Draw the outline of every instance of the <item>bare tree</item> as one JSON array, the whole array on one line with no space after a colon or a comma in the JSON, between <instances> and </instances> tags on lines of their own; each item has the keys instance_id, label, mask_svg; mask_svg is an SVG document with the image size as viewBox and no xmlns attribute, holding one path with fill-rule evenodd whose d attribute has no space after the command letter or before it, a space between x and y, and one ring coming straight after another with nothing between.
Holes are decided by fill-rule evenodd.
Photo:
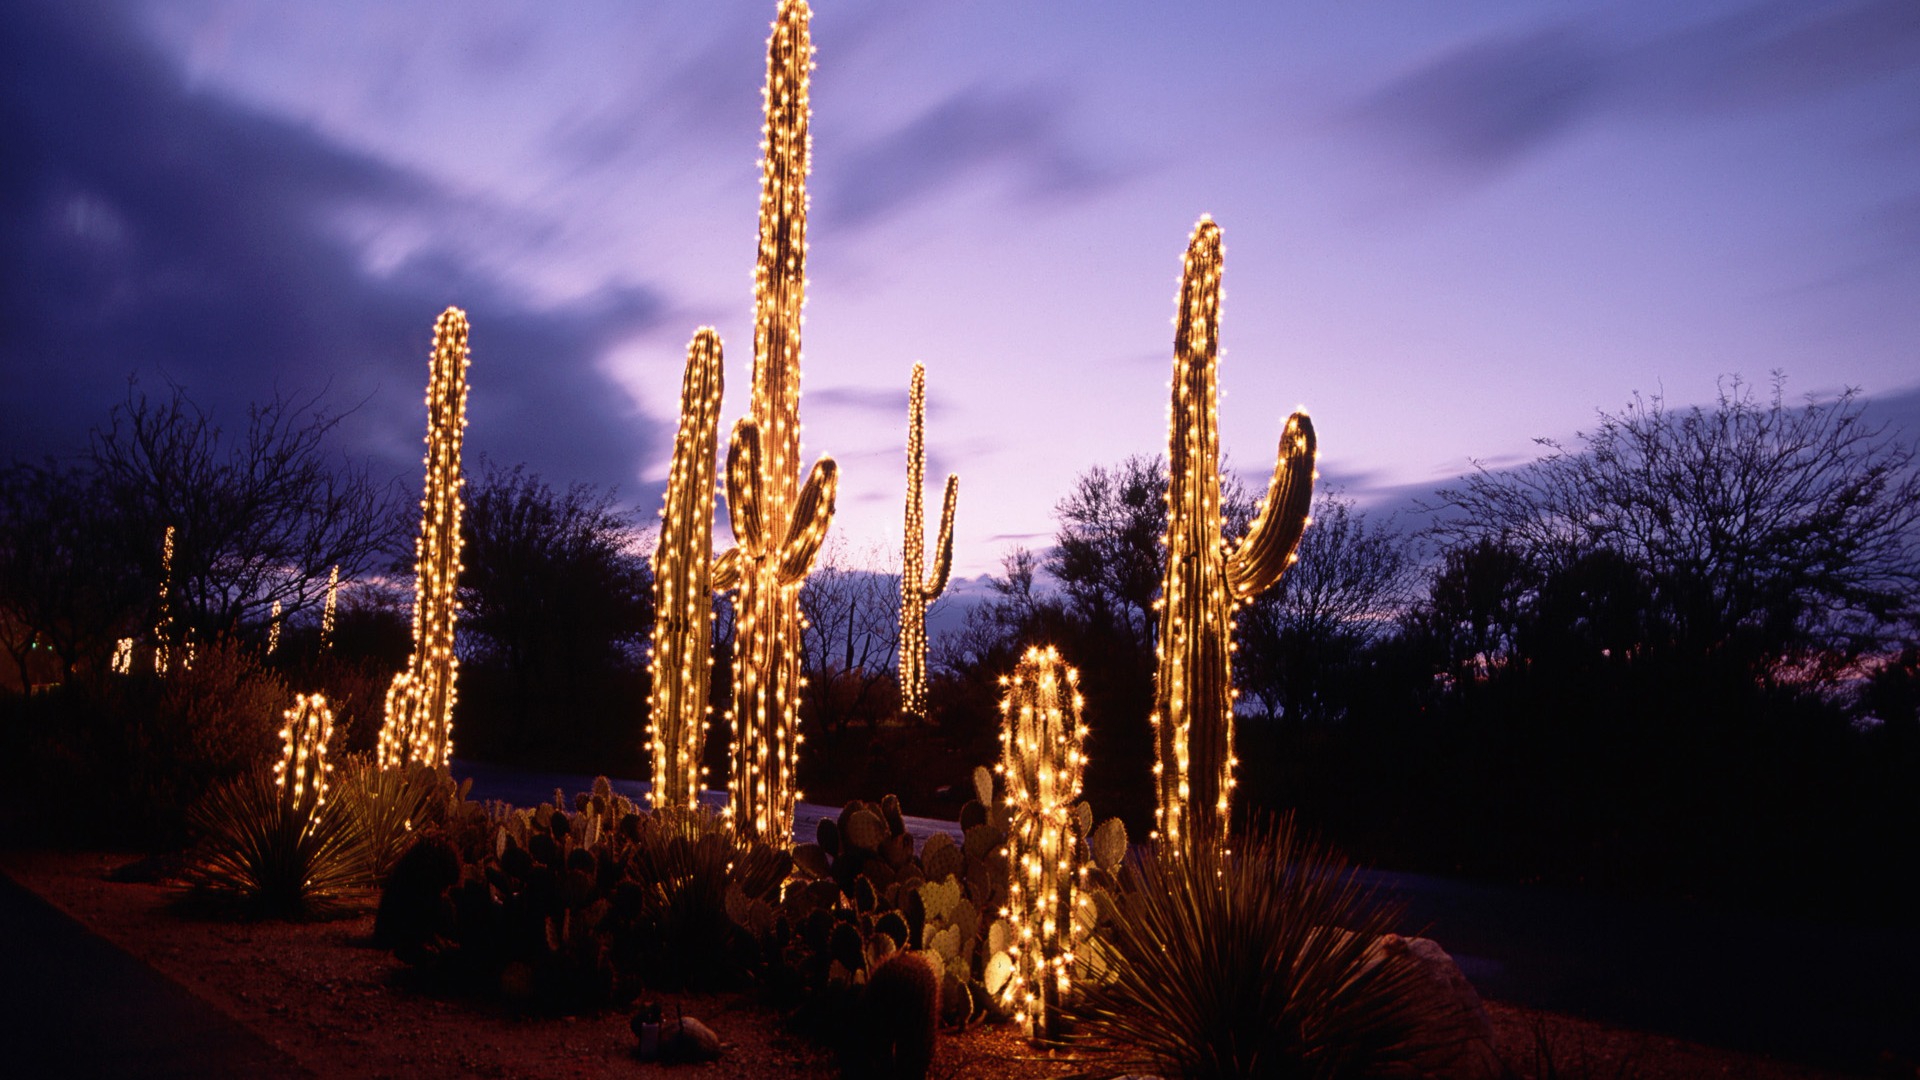
<instances>
[{"instance_id":1,"label":"bare tree","mask_svg":"<svg viewBox=\"0 0 1920 1080\"><path fill-rule=\"evenodd\" d=\"M852 719L874 721L892 713L897 706L898 694L895 672L899 643L899 573L889 570L853 566L843 542L831 541L801 590L800 602L805 623L803 661L806 686L803 704L809 719L826 732L836 732ZM886 567L886 556L875 549L863 561L870 567Z\"/></svg>"},{"instance_id":2,"label":"bare tree","mask_svg":"<svg viewBox=\"0 0 1920 1080\"><path fill-rule=\"evenodd\" d=\"M244 622L262 620L277 600L288 616L322 601L333 567L348 581L389 561L407 531L398 484L376 482L365 465L329 454L328 443L341 418L323 409L317 397L283 397L248 407L246 427L231 438L176 385L165 400L149 399L134 383L106 426L93 434L88 463L104 492L125 552L157 584L165 530L175 528L171 591L179 617L206 633L228 632Z\"/></svg>"},{"instance_id":3,"label":"bare tree","mask_svg":"<svg viewBox=\"0 0 1920 1080\"><path fill-rule=\"evenodd\" d=\"M1645 643L1690 663L1711 663L1769 686L1829 686L1864 655L1887 648L1904 628L1920 594L1920 472L1916 472L1914 444L1864 420L1856 392L1795 406L1785 400L1783 377L1776 375L1768 398L1736 379L1724 385L1715 407L1672 410L1659 398L1635 398L1621 414L1601 413L1599 426L1571 448L1546 440L1547 456L1514 471L1480 471L1441 495L1443 512L1432 533L1450 548L1490 544L1519 556L1545 581L1599 550L1615 553L1640 570L1656 618L1644 630L1656 639Z\"/></svg>"}]
</instances>

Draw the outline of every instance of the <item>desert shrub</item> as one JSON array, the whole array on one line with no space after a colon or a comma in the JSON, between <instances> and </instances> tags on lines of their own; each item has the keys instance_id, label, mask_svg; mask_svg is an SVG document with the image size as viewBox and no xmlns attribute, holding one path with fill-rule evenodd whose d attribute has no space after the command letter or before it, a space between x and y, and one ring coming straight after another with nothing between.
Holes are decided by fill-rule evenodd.
<instances>
[{"instance_id":1,"label":"desert shrub","mask_svg":"<svg viewBox=\"0 0 1920 1080\"><path fill-rule=\"evenodd\" d=\"M1193 1078L1229 1077L1316 1078L1375 1075L1410 1063L1423 1049L1416 1036L1424 1020L1412 995L1414 971L1375 946L1377 939L1392 932L1398 914L1353 877L1340 855L1297 832L1289 817L1253 826L1233 839L1231 855L1218 842L1202 844L1187 858L1138 858L1127 865L1101 944L1092 956L1095 977L1080 981L1078 998L1067 1006L1088 1031L1128 1048L1141 1064L1161 1074Z\"/></svg>"},{"instance_id":2,"label":"desert shrub","mask_svg":"<svg viewBox=\"0 0 1920 1080\"><path fill-rule=\"evenodd\" d=\"M194 896L220 909L252 917L302 918L335 914L367 896L372 884L365 872L364 837L353 817L341 803L286 798L268 769L257 768L212 789L189 811L189 820L201 836L186 860L184 879Z\"/></svg>"},{"instance_id":3,"label":"desert shrub","mask_svg":"<svg viewBox=\"0 0 1920 1080\"><path fill-rule=\"evenodd\" d=\"M785 851L738 836L727 822L705 809L690 811L661 809L640 820L625 858L627 883L632 887L624 900L636 906L634 924L623 941L622 958L647 985L661 989L714 990L742 985L751 973L754 951L746 930L729 917L729 896L736 911L742 902L776 895L793 866Z\"/></svg>"}]
</instances>

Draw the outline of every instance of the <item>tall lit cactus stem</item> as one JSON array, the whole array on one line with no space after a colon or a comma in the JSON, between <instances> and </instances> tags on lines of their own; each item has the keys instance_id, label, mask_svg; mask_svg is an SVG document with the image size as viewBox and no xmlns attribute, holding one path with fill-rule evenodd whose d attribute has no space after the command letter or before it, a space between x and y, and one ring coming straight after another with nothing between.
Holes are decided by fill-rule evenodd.
<instances>
[{"instance_id":1,"label":"tall lit cactus stem","mask_svg":"<svg viewBox=\"0 0 1920 1080\"><path fill-rule=\"evenodd\" d=\"M900 621L900 685L903 712L909 720L923 721L927 714L927 607L944 592L951 566L953 517L957 498L958 476L949 475L945 484L943 506L932 570L924 573L923 491L925 463L923 436L925 405L925 365L915 362L911 381L907 451L908 469L902 573L901 578L902 597Z\"/></svg>"},{"instance_id":2,"label":"tall lit cactus stem","mask_svg":"<svg viewBox=\"0 0 1920 1080\"><path fill-rule=\"evenodd\" d=\"M1008 948L1014 970L1001 993L1003 1003L1036 1039L1056 1037L1061 1004L1070 990L1074 944L1088 920L1077 895L1081 862L1076 858L1075 803L1082 789L1085 735L1076 673L1051 646L1029 648L1017 665L1001 704L1003 759L997 770L1004 775L1006 805L1009 811L1008 862L1011 870L1006 910L1014 938Z\"/></svg>"},{"instance_id":3,"label":"tall lit cactus stem","mask_svg":"<svg viewBox=\"0 0 1920 1080\"><path fill-rule=\"evenodd\" d=\"M413 628L413 649L406 672L396 677L387 697L388 708L380 740L379 759L384 767L416 762L437 768L446 767L452 751L451 732L458 664L454 649L457 580L460 569L462 502L461 452L466 424L467 370L470 362L467 316L462 310L449 306L436 323L426 400L428 414L421 530L416 540L416 591Z\"/></svg>"},{"instance_id":4,"label":"tall lit cactus stem","mask_svg":"<svg viewBox=\"0 0 1920 1080\"><path fill-rule=\"evenodd\" d=\"M322 649L330 649L335 625L339 584L339 567L336 563L331 569L323 609L319 640Z\"/></svg>"},{"instance_id":5,"label":"tall lit cactus stem","mask_svg":"<svg viewBox=\"0 0 1920 1080\"><path fill-rule=\"evenodd\" d=\"M294 706L284 712L285 727L279 732L283 742L283 756L275 765L275 783L280 795L283 813L291 817L306 818L325 804L332 767L326 760L327 744L333 732L333 717L323 694L297 695Z\"/></svg>"},{"instance_id":6,"label":"tall lit cactus stem","mask_svg":"<svg viewBox=\"0 0 1920 1080\"><path fill-rule=\"evenodd\" d=\"M737 423L730 444L727 481L729 512L736 543L717 569L720 589L738 583L728 815L742 833L780 845L790 844L799 745L798 708L801 695L802 623L797 596L832 519L836 480L835 463L823 456L802 485L799 478L801 321L805 287L806 179L810 158L808 87L812 58L808 6L801 0L782 0L769 42L758 259L755 275L755 347L750 416Z\"/></svg>"},{"instance_id":7,"label":"tall lit cactus stem","mask_svg":"<svg viewBox=\"0 0 1920 1080\"><path fill-rule=\"evenodd\" d=\"M163 676L169 671L173 623L171 608L171 587L174 552L175 526L170 525L166 529L163 541L162 570L158 596L159 611L155 629L155 672Z\"/></svg>"},{"instance_id":8,"label":"tall lit cactus stem","mask_svg":"<svg viewBox=\"0 0 1920 1080\"><path fill-rule=\"evenodd\" d=\"M721 340L712 328L702 328L690 344L682 388L679 425L662 513L662 525L654 565L654 598L657 615L653 631L648 735L652 761L652 807L696 808L701 788L701 763L711 679L712 543L718 422L723 385Z\"/></svg>"},{"instance_id":9,"label":"tall lit cactus stem","mask_svg":"<svg viewBox=\"0 0 1920 1080\"><path fill-rule=\"evenodd\" d=\"M1218 225L1203 215L1192 235L1185 259L1176 326L1169 437L1167 561L1162 583L1155 704L1157 810L1155 837L1166 850L1185 851L1197 830L1226 829L1236 762L1233 753L1234 697L1230 659L1235 608L1277 582L1291 560L1308 518L1316 450L1314 430L1304 411L1291 414L1281 436L1272 481L1252 528L1230 554L1223 539L1216 412L1222 246Z\"/></svg>"}]
</instances>

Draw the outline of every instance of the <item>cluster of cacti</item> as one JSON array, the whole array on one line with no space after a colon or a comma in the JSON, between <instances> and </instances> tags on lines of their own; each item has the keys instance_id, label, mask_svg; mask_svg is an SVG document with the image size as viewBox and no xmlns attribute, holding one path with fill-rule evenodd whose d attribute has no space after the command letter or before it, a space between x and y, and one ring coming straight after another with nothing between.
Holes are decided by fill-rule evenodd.
<instances>
[{"instance_id":1,"label":"cluster of cacti","mask_svg":"<svg viewBox=\"0 0 1920 1080\"><path fill-rule=\"evenodd\" d=\"M798 715L802 677L802 625L798 593L832 520L837 473L830 457L818 460L803 486L799 480L801 320L805 287L806 179L810 158L808 86L812 60L808 6L801 0L782 0L769 44L763 173L755 286L756 314L751 413L735 426L730 444L726 479L729 511L736 546L722 557L716 587L738 586L728 814L745 834L779 844L790 843L799 746Z\"/></svg>"},{"instance_id":2,"label":"cluster of cacti","mask_svg":"<svg viewBox=\"0 0 1920 1080\"><path fill-rule=\"evenodd\" d=\"M652 806L696 807L702 786L702 752L710 708L713 553L712 544L718 416L723 388L722 347L716 332L706 327L697 332L689 348L681 393L680 420L662 513L662 525L653 567L656 620L653 628L648 733L652 762Z\"/></svg>"},{"instance_id":3,"label":"cluster of cacti","mask_svg":"<svg viewBox=\"0 0 1920 1080\"><path fill-rule=\"evenodd\" d=\"M949 475L945 484L942 512L932 568L923 578L924 562L923 488L925 465L923 434L925 407L925 365L914 363L909 398L908 475L901 587L899 680L903 715L913 722L927 717L927 607L943 593L951 567L953 519L957 496L958 475Z\"/></svg>"},{"instance_id":4,"label":"cluster of cacti","mask_svg":"<svg viewBox=\"0 0 1920 1080\"><path fill-rule=\"evenodd\" d=\"M1094 830L1090 805L1079 800L1086 757L1077 675L1051 646L1027 650L1010 678L1002 678L1008 692L1001 702L1003 758L996 770L1004 779L1003 800L1008 820L1008 864L1007 941L996 957L992 980L1004 1005L1038 1039L1058 1038L1061 1007L1071 988L1076 953L1096 922L1094 894L1088 885L1089 858L1110 872L1124 855L1126 840L1123 824L1112 818Z\"/></svg>"},{"instance_id":5,"label":"cluster of cacti","mask_svg":"<svg viewBox=\"0 0 1920 1080\"><path fill-rule=\"evenodd\" d=\"M283 713L285 725L279 733L283 743L283 755L274 767L275 786L281 795L283 814L307 819L326 803L331 765L326 761L327 743L333 732L333 716L323 695L316 693L311 695L297 695L294 706Z\"/></svg>"},{"instance_id":6,"label":"cluster of cacti","mask_svg":"<svg viewBox=\"0 0 1920 1080\"><path fill-rule=\"evenodd\" d=\"M1158 669L1152 720L1156 743L1156 837L1169 851L1184 851L1196 831L1226 828L1236 761L1233 754L1234 697L1230 661L1236 607L1274 584L1294 558L1294 549L1308 520L1316 449L1312 424L1302 411L1290 415L1281 438L1273 478L1252 528L1230 553L1223 535L1217 426L1217 361L1222 252L1219 228L1204 215L1194 230L1185 257L1176 324L1169 439L1166 558L1159 609Z\"/></svg>"},{"instance_id":7,"label":"cluster of cacti","mask_svg":"<svg viewBox=\"0 0 1920 1080\"><path fill-rule=\"evenodd\" d=\"M416 589L413 625L413 650L406 670L396 676L387 696L387 710L377 752L382 768L411 762L444 768L452 753L451 731L458 664L454 649L457 580L460 569L462 501L461 451L466 423L467 371L470 361L467 317L459 308L449 307L436 322L426 399L428 414L421 529L416 540Z\"/></svg>"},{"instance_id":8,"label":"cluster of cacti","mask_svg":"<svg viewBox=\"0 0 1920 1080\"><path fill-rule=\"evenodd\" d=\"M805 1023L832 1042L861 1036L844 1026L860 1013L859 1000L870 974L898 950L920 950L938 973L941 1018L952 1026L1001 1013L985 982L991 943L1004 944L995 933L995 913L1006 903L1005 811L973 800L962 809L963 841L935 832L917 853L895 798L889 795L876 805L854 799L834 818L821 820L817 840L791 849L797 878L775 902L731 904L729 914L760 940L766 966L761 979L784 1004L794 1006ZM975 783L991 795L991 780L982 768Z\"/></svg>"}]
</instances>

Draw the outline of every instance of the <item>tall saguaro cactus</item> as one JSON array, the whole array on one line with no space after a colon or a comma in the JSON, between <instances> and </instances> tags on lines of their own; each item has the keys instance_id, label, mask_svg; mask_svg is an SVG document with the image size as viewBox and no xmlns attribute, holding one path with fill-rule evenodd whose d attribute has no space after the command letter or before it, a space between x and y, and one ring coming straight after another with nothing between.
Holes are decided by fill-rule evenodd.
<instances>
[{"instance_id":1,"label":"tall saguaro cactus","mask_svg":"<svg viewBox=\"0 0 1920 1080\"><path fill-rule=\"evenodd\" d=\"M1286 421L1271 482L1252 529L1230 553L1223 538L1217 426L1217 366L1222 249L1220 231L1210 217L1200 218L1186 252L1176 325L1169 439L1167 561L1163 577L1158 638L1159 661L1153 718L1156 744L1156 839L1173 851L1183 850L1195 831L1226 827L1236 760L1233 755L1234 698L1230 662L1235 609L1279 580L1308 521L1317 440L1306 413L1295 412Z\"/></svg>"},{"instance_id":2,"label":"tall saguaro cactus","mask_svg":"<svg viewBox=\"0 0 1920 1080\"><path fill-rule=\"evenodd\" d=\"M701 788L700 765L709 709L713 565L712 542L718 421L723 388L722 343L713 328L701 328L691 342L683 378L679 425L662 513L662 526L654 563L655 624L653 628L649 732L652 763L652 806L695 808Z\"/></svg>"},{"instance_id":3,"label":"tall saguaro cactus","mask_svg":"<svg viewBox=\"0 0 1920 1080\"><path fill-rule=\"evenodd\" d=\"M794 778L799 747L798 712L801 685L802 623L797 595L831 522L837 478L835 462L824 456L814 465L804 485L800 481L799 375L805 282L806 180L810 162L808 85L812 63L808 7L804 0L782 0L769 42L758 260L755 275L755 348L750 415L737 423L730 444L727 480L729 512L737 546L722 559L720 588L738 584L728 815L742 832L777 844L790 844L793 808L799 795Z\"/></svg>"},{"instance_id":4,"label":"tall saguaro cactus","mask_svg":"<svg viewBox=\"0 0 1920 1080\"><path fill-rule=\"evenodd\" d=\"M903 559L901 579L902 598L900 618L900 681L903 714L911 720L924 720L927 712L927 607L944 592L951 566L953 520L957 496L958 476L947 476L933 568L924 574L924 544L923 493L925 462L923 435L925 407L925 366L917 361L913 366L909 403L908 462Z\"/></svg>"},{"instance_id":5,"label":"tall saguaro cactus","mask_svg":"<svg viewBox=\"0 0 1920 1080\"><path fill-rule=\"evenodd\" d=\"M415 762L444 768L452 753L452 713L456 700L457 658L453 650L457 608L456 591L462 545L461 453L466 422L467 372L470 362L468 319L464 311L451 306L437 319L426 399L428 414L421 530L416 540L416 590L413 627L413 649L406 671L396 676L387 696L387 710L377 754L382 769Z\"/></svg>"}]
</instances>

